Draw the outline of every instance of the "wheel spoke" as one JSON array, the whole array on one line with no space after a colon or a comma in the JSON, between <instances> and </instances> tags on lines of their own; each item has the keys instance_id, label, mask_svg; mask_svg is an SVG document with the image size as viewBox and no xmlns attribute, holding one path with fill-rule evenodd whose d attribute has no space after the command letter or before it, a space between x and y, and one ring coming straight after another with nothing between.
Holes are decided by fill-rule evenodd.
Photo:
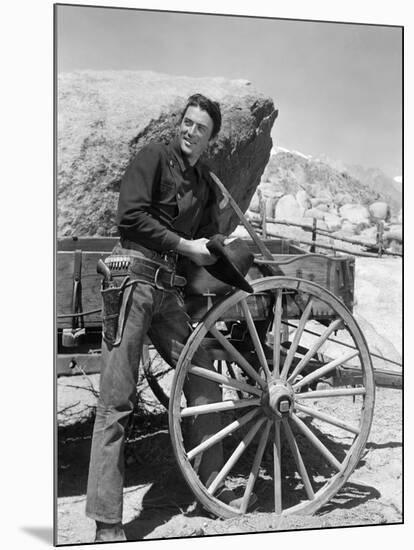
<instances>
[{"instance_id":1,"label":"wheel spoke","mask_svg":"<svg viewBox=\"0 0 414 550\"><path fill-rule=\"evenodd\" d=\"M209 329L212 335L213 334L223 347L226 350L230 353L236 363L252 378L264 389L266 387L266 383L249 363L225 337L222 333L213 326Z\"/></svg>"},{"instance_id":2,"label":"wheel spoke","mask_svg":"<svg viewBox=\"0 0 414 550\"><path fill-rule=\"evenodd\" d=\"M290 347L282 370L281 375L282 380L285 380L298 346L300 340L302 336L306 323L308 320L312 309L313 303L312 297L311 299L310 297L299 321L292 343Z\"/></svg>"},{"instance_id":3,"label":"wheel spoke","mask_svg":"<svg viewBox=\"0 0 414 550\"><path fill-rule=\"evenodd\" d=\"M353 426L347 423L340 419L319 411L313 408L296 403L296 409L310 416L314 417L341 428L352 433L356 434L356 435L360 433L360 429Z\"/></svg>"},{"instance_id":4,"label":"wheel spoke","mask_svg":"<svg viewBox=\"0 0 414 550\"><path fill-rule=\"evenodd\" d=\"M258 388L238 380L234 378L234 379L205 368L194 366L190 366L189 373L199 376L218 383L224 386L232 388L236 390L240 390L248 393L256 395L261 396L263 392Z\"/></svg>"},{"instance_id":5,"label":"wheel spoke","mask_svg":"<svg viewBox=\"0 0 414 550\"><path fill-rule=\"evenodd\" d=\"M314 493L309 477L298 447L296 440L290 427L288 423L287 419L282 419L283 425L288 441L289 445L295 461L298 468L298 471L302 479L305 489L307 495L309 500L314 500Z\"/></svg>"},{"instance_id":6,"label":"wheel spoke","mask_svg":"<svg viewBox=\"0 0 414 550\"><path fill-rule=\"evenodd\" d=\"M282 315L282 293L281 289L277 289L276 298L274 318L273 331L273 375L276 380L280 377L280 351L281 337Z\"/></svg>"},{"instance_id":7,"label":"wheel spoke","mask_svg":"<svg viewBox=\"0 0 414 550\"><path fill-rule=\"evenodd\" d=\"M258 447L255 456L253 463L252 469L249 476L246 486L241 505L241 512L246 513L251 495L256 481L266 445L268 439L269 433L271 426L271 422L269 419L261 435Z\"/></svg>"},{"instance_id":8,"label":"wheel spoke","mask_svg":"<svg viewBox=\"0 0 414 550\"><path fill-rule=\"evenodd\" d=\"M181 410L181 416L182 418L195 415L212 413L233 410L244 408L252 406L256 406L260 405L260 399L256 398L252 398L254 399L230 400L187 407L186 407Z\"/></svg>"},{"instance_id":9,"label":"wheel spoke","mask_svg":"<svg viewBox=\"0 0 414 550\"><path fill-rule=\"evenodd\" d=\"M293 385L293 388L296 390L302 387L302 386L310 384L329 372L330 371L338 366L355 357L360 354L358 350L353 350L353 351L343 354L336 359L331 361L325 365L317 369Z\"/></svg>"},{"instance_id":10,"label":"wheel spoke","mask_svg":"<svg viewBox=\"0 0 414 550\"><path fill-rule=\"evenodd\" d=\"M309 399L337 397L348 396L365 395L366 393L365 388L338 388L340 389L310 391L296 394L294 399Z\"/></svg>"},{"instance_id":11,"label":"wheel spoke","mask_svg":"<svg viewBox=\"0 0 414 550\"><path fill-rule=\"evenodd\" d=\"M282 511L282 498L281 475L281 453L280 430L280 421L275 421L274 425L275 431L274 441L273 446L274 468L274 492L275 512L280 515Z\"/></svg>"},{"instance_id":12,"label":"wheel spoke","mask_svg":"<svg viewBox=\"0 0 414 550\"><path fill-rule=\"evenodd\" d=\"M329 326L313 345L306 354L300 361L288 379L289 382L293 382L295 378L302 370L306 366L309 361L328 338L330 334L336 330L342 323L342 319L335 319Z\"/></svg>"},{"instance_id":13,"label":"wheel spoke","mask_svg":"<svg viewBox=\"0 0 414 550\"><path fill-rule=\"evenodd\" d=\"M233 422L192 449L187 453L187 458L191 460L200 453L203 452L225 438L225 437L231 433L233 433L246 424L259 413L259 409L256 408Z\"/></svg>"},{"instance_id":14,"label":"wheel spoke","mask_svg":"<svg viewBox=\"0 0 414 550\"><path fill-rule=\"evenodd\" d=\"M261 417L263 418L258 419L237 447L218 474L207 489L210 494L214 494L214 493L219 487L225 478L237 462L241 456L253 439L260 427L265 421L265 417Z\"/></svg>"},{"instance_id":15,"label":"wheel spoke","mask_svg":"<svg viewBox=\"0 0 414 550\"><path fill-rule=\"evenodd\" d=\"M341 468L341 464L327 448L317 437L303 421L294 414L292 414L292 419L298 428L302 433L317 449L334 468L339 472Z\"/></svg>"},{"instance_id":16,"label":"wheel spoke","mask_svg":"<svg viewBox=\"0 0 414 550\"><path fill-rule=\"evenodd\" d=\"M255 349L261 365L266 375L266 379L270 379L271 375L263 348L258 335L257 330L255 325L249 308L245 299L241 299L241 304L243 311Z\"/></svg>"}]
</instances>

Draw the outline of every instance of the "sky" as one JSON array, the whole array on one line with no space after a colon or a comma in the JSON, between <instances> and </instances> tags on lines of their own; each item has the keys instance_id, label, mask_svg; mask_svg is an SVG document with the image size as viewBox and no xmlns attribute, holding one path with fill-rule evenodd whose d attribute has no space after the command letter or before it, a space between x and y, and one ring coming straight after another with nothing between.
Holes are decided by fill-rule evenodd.
<instances>
[{"instance_id":1,"label":"sky","mask_svg":"<svg viewBox=\"0 0 414 550\"><path fill-rule=\"evenodd\" d=\"M272 131L273 144L317 157L322 155L346 163L379 168L392 178L402 174L402 27L320 22L254 17L245 17L75 6L58 6L57 11L57 72L81 70L151 70L168 74L198 77L216 76L234 79L247 79L260 91L272 98L279 114Z\"/></svg>"}]
</instances>

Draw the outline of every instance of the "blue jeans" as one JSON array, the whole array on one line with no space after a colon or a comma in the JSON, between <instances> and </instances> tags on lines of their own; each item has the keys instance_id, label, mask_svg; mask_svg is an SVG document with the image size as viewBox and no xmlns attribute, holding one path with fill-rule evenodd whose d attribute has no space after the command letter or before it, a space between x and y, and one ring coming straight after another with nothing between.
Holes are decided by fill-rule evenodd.
<instances>
[{"instance_id":1,"label":"blue jeans","mask_svg":"<svg viewBox=\"0 0 414 550\"><path fill-rule=\"evenodd\" d=\"M184 310L182 298L177 290L160 290L151 284L139 282L130 295L121 343L113 348L102 341L102 357L100 379L100 391L93 434L87 492L86 515L95 520L107 523L122 522L124 471L124 445L126 424L135 404L139 362L141 356L144 338L148 334L153 344L164 360L172 366L176 365L182 349L191 332L190 319ZM222 401L221 392L217 384L189 374L185 389L188 406ZM218 414L196 416L191 427L191 447L196 445L222 428ZM222 445L218 444L204 453L199 472L200 479L206 484L213 479L223 465ZM203 368L214 369L212 362L202 349L193 360ZM113 253L134 256L144 256L141 252L117 246Z\"/></svg>"}]
</instances>

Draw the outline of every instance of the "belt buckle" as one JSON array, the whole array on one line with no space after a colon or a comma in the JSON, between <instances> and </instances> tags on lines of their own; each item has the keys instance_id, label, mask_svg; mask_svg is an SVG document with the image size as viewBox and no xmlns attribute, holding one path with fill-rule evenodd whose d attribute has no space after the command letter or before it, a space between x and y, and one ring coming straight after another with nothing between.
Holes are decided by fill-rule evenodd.
<instances>
[{"instance_id":1,"label":"belt buckle","mask_svg":"<svg viewBox=\"0 0 414 550\"><path fill-rule=\"evenodd\" d=\"M154 280L154 284L157 289L161 290L165 290L165 286L160 284L158 281L158 278L162 270L168 271L165 266L160 265L157 269L155 273ZM172 270L170 273L170 283L169 281L170 288L173 288L174 273Z\"/></svg>"}]
</instances>

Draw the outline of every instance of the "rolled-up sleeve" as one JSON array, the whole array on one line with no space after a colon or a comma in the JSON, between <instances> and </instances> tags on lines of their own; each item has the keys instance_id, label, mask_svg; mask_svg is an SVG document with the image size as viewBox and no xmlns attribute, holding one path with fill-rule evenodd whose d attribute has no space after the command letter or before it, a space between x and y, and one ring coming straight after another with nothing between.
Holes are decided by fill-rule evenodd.
<instances>
[{"instance_id":1,"label":"rolled-up sleeve","mask_svg":"<svg viewBox=\"0 0 414 550\"><path fill-rule=\"evenodd\" d=\"M159 182L163 163L161 148L156 144L149 144L138 153L127 169L121 183L117 216L117 223L121 235L152 249L162 252L175 249L179 243L180 237L164 225L153 215L152 206L154 187Z\"/></svg>"}]
</instances>

